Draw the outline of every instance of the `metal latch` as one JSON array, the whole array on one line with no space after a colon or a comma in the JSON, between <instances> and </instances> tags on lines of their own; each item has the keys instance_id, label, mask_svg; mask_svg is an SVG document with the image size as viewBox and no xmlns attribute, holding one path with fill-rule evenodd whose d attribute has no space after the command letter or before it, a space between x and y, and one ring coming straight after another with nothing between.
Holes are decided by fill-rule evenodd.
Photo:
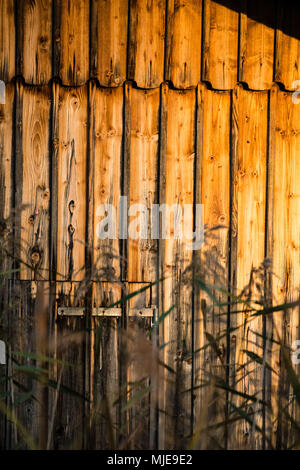
<instances>
[{"instance_id":1,"label":"metal latch","mask_svg":"<svg viewBox=\"0 0 300 470\"><path fill-rule=\"evenodd\" d=\"M58 315L63 316L84 316L85 310L83 307L59 307L58 310Z\"/></svg>"},{"instance_id":2,"label":"metal latch","mask_svg":"<svg viewBox=\"0 0 300 470\"><path fill-rule=\"evenodd\" d=\"M157 307L153 306L146 308L129 308L128 316L131 317L146 317L151 318L154 316L157 309Z\"/></svg>"},{"instance_id":3,"label":"metal latch","mask_svg":"<svg viewBox=\"0 0 300 470\"><path fill-rule=\"evenodd\" d=\"M92 316L116 317L120 317L122 316L122 312L121 308L111 308L97 307L92 309ZM58 315L61 316L84 316L85 312L85 308L81 307L59 307L58 310Z\"/></svg>"},{"instance_id":4,"label":"metal latch","mask_svg":"<svg viewBox=\"0 0 300 470\"><path fill-rule=\"evenodd\" d=\"M92 309L92 316L96 316L113 317L121 317L122 315L122 309L120 308L109 308L97 307Z\"/></svg>"},{"instance_id":5,"label":"metal latch","mask_svg":"<svg viewBox=\"0 0 300 470\"><path fill-rule=\"evenodd\" d=\"M6 363L6 345L4 341L0 340L0 365L5 365Z\"/></svg>"},{"instance_id":6,"label":"metal latch","mask_svg":"<svg viewBox=\"0 0 300 470\"><path fill-rule=\"evenodd\" d=\"M92 309L92 317L122 317L122 308L114 308L96 307ZM158 307L152 306L145 308L129 308L128 313L128 317L146 317L150 318L154 317ZM84 316L85 312L85 308L81 307L58 307L58 316L75 316L80 317Z\"/></svg>"}]
</instances>

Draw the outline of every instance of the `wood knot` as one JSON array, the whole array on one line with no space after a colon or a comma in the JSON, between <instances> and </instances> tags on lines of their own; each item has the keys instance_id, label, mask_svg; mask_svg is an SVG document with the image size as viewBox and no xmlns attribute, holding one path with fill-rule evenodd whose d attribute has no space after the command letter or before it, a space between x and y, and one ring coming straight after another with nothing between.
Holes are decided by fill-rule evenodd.
<instances>
[{"instance_id":1,"label":"wood knot","mask_svg":"<svg viewBox=\"0 0 300 470\"><path fill-rule=\"evenodd\" d=\"M41 52L45 53L46 52L48 51L48 37L46 36L40 36L39 41L39 42L41 46Z\"/></svg>"},{"instance_id":2,"label":"wood knot","mask_svg":"<svg viewBox=\"0 0 300 470\"><path fill-rule=\"evenodd\" d=\"M42 195L42 198L45 200L49 200L50 197L50 193L48 189L44 191Z\"/></svg>"},{"instance_id":3,"label":"wood knot","mask_svg":"<svg viewBox=\"0 0 300 470\"><path fill-rule=\"evenodd\" d=\"M74 200L71 200L69 203L69 210L70 214L73 214L75 209L75 204Z\"/></svg>"},{"instance_id":4,"label":"wood knot","mask_svg":"<svg viewBox=\"0 0 300 470\"><path fill-rule=\"evenodd\" d=\"M218 357L224 357L225 353L225 349L223 345L220 345L220 347L218 347L217 352Z\"/></svg>"},{"instance_id":5,"label":"wood knot","mask_svg":"<svg viewBox=\"0 0 300 470\"><path fill-rule=\"evenodd\" d=\"M33 251L31 254L31 259L33 266L36 266L39 262L41 258L41 256L39 252L37 251Z\"/></svg>"},{"instance_id":6,"label":"wood knot","mask_svg":"<svg viewBox=\"0 0 300 470\"><path fill-rule=\"evenodd\" d=\"M71 224L69 224L68 229L69 234L72 235L74 234L75 230L74 226Z\"/></svg>"}]
</instances>

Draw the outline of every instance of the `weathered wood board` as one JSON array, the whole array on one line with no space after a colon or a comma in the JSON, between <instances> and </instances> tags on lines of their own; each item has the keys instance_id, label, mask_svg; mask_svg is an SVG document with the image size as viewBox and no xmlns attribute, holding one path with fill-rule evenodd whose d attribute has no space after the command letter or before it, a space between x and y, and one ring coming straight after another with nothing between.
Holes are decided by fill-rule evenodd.
<instances>
[{"instance_id":1,"label":"weathered wood board","mask_svg":"<svg viewBox=\"0 0 300 470\"><path fill-rule=\"evenodd\" d=\"M186 1L184 0L178 1L173 0L168 2L167 21L167 52L165 60L166 74L165 79L171 81L176 88L188 88L196 85L200 81L201 65L201 41L202 19L202 3L197 0L192 0Z\"/></svg>"},{"instance_id":2,"label":"weathered wood board","mask_svg":"<svg viewBox=\"0 0 300 470\"><path fill-rule=\"evenodd\" d=\"M5 104L0 104L0 151L1 173L0 181L1 187L0 214L1 220L6 219L11 216L13 192L13 182L12 169L13 161L12 157L13 147L13 128L14 124L13 119L13 111L15 92L15 88L14 84L8 84L6 88Z\"/></svg>"},{"instance_id":3,"label":"weathered wood board","mask_svg":"<svg viewBox=\"0 0 300 470\"><path fill-rule=\"evenodd\" d=\"M15 165L15 176L17 184L15 200L17 216L20 220L19 244L18 249L21 258L25 263L20 265L20 279L32 280L40 278L49 279L49 239L50 205L50 169L49 146L50 102L49 87L33 88L24 86L19 82L17 86L17 113L20 117L17 127L17 138L19 145Z\"/></svg>"},{"instance_id":4,"label":"weathered wood board","mask_svg":"<svg viewBox=\"0 0 300 470\"><path fill-rule=\"evenodd\" d=\"M16 40L15 35L14 6L14 0L1 0L0 5L0 74L0 80L7 82L11 80L15 75L15 46Z\"/></svg>"},{"instance_id":5,"label":"weathered wood board","mask_svg":"<svg viewBox=\"0 0 300 470\"><path fill-rule=\"evenodd\" d=\"M53 64L54 66L53 75L61 78L63 85L84 85L89 77L89 2L82 0L71 1L67 0L54 0L54 20L55 24L54 39L54 53Z\"/></svg>"},{"instance_id":6,"label":"weathered wood board","mask_svg":"<svg viewBox=\"0 0 300 470\"><path fill-rule=\"evenodd\" d=\"M130 4L130 22L128 68L128 78L134 80L140 88L154 88L159 86L163 80L164 74L164 48L165 26L165 14L166 0L153 0L149 2L141 2L134 0Z\"/></svg>"},{"instance_id":7,"label":"weathered wood board","mask_svg":"<svg viewBox=\"0 0 300 470\"><path fill-rule=\"evenodd\" d=\"M17 19L18 37L18 55L17 59L18 69L18 73L24 77L26 83L42 85L48 83L52 77L52 0L37 0L33 2L29 0L18 2L18 15Z\"/></svg>"},{"instance_id":8,"label":"weathered wood board","mask_svg":"<svg viewBox=\"0 0 300 470\"><path fill-rule=\"evenodd\" d=\"M299 26L299 19L300 9L299 4L294 3L288 4L285 3L278 6L277 18L276 41L276 48L275 52L276 56L275 73L275 81L284 85L285 89L290 90L295 89L294 82L299 79L299 67L300 51Z\"/></svg>"},{"instance_id":9,"label":"weathered wood board","mask_svg":"<svg viewBox=\"0 0 300 470\"><path fill-rule=\"evenodd\" d=\"M129 206L128 221L128 293L132 294L157 279L157 265L158 239L152 238L151 223L153 211L152 205L158 203L158 165L159 109L160 93L159 89L147 91L130 89L129 93L130 133L130 159L129 163L128 202ZM127 324L128 328L128 339L129 363L128 376L129 400L134 398L140 391L146 390L145 396L135 406L131 407L129 413L129 434L134 433L131 443L137 448L145 448L145 442L151 441L150 434L154 432L155 424L151 422L150 430L150 416L154 419L156 403L157 385L157 371L154 356L155 352L147 336L154 318L146 318L130 317ZM153 306L157 306L157 286L153 286L145 291L131 298L128 303L128 308L142 309ZM146 392L149 385L152 402L150 407L150 394Z\"/></svg>"},{"instance_id":10,"label":"weathered wood board","mask_svg":"<svg viewBox=\"0 0 300 470\"><path fill-rule=\"evenodd\" d=\"M272 0L267 0L263 2L256 0L246 1L244 10L241 15L240 32L239 81L246 83L251 90L263 90L270 89L273 81L274 48L275 20L276 11Z\"/></svg>"},{"instance_id":11,"label":"weathered wood board","mask_svg":"<svg viewBox=\"0 0 300 470\"><path fill-rule=\"evenodd\" d=\"M194 277L209 286L221 286L227 291L229 268L229 242L230 209L229 205L230 193L230 120L231 98L229 92L217 92L209 90L205 85L199 85L197 92L197 134L198 138L197 153L196 197L198 204L203 204L203 211L205 228L205 240L201 250L194 253ZM225 394L214 387L212 378L217 376L226 381L226 371L227 349L226 339L227 321L227 295L214 290L215 303L195 281L194 346L194 385L195 389L194 410L194 427L197 438L196 445L206 448L225 447L225 435L214 429L210 432L205 429L211 423L225 420L226 400ZM226 304L221 308L218 304ZM205 383L209 384L201 388Z\"/></svg>"},{"instance_id":12,"label":"weathered wood board","mask_svg":"<svg viewBox=\"0 0 300 470\"><path fill-rule=\"evenodd\" d=\"M300 143L299 136L299 107L292 102L292 93L281 92L276 85L272 88L271 95L270 144L270 159L269 170L270 188L269 197L272 210L269 221L270 239L268 245L268 254L272 259L272 279L273 305L282 304L298 300L300 283L299 270L299 203L299 181L300 169L298 156ZM273 342L271 346L272 352L271 356L273 370L271 384L271 395L273 414L271 418L271 424L274 429L273 445L279 449L291 444L292 436L283 413L278 404L282 407L287 406L288 411L295 419L299 419L299 413L296 409L295 397L283 381L285 377L285 372L279 345ZM272 323L274 340L281 341L292 349L293 342L299 338L299 314L298 307L273 314Z\"/></svg>"},{"instance_id":13,"label":"weathered wood board","mask_svg":"<svg viewBox=\"0 0 300 470\"><path fill-rule=\"evenodd\" d=\"M233 93L232 164L232 182L233 188L231 222L232 226L231 241L231 272L232 294L241 296L242 302L253 301L263 302L264 270L258 271L265 258L266 171L267 163L267 132L268 94L245 91L241 86L237 86ZM252 302L235 304L231 307L230 325L237 330L230 333L230 339L232 346L231 354L235 356L235 367L230 373L231 386L236 387L239 391L248 395L255 393L258 401L262 399L262 367L257 363L253 362L248 366L249 359L245 350L263 357L262 341L257 334L262 334L263 328L263 321L262 317L251 318ZM234 445L244 448L253 448L260 447L260 435L250 429L246 421L242 420L236 424L236 435L229 438L233 438ZM255 413L256 424L261 426L262 420L262 412L261 405L257 402L243 404L243 400L239 400L238 405L244 407L247 412ZM232 313L237 310L241 313ZM230 393L229 400L233 399Z\"/></svg>"},{"instance_id":14,"label":"weathered wood board","mask_svg":"<svg viewBox=\"0 0 300 470\"><path fill-rule=\"evenodd\" d=\"M205 0L203 13L204 17L203 44L202 69L202 79L209 82L213 88L224 90L233 88L237 80L238 68L238 37L239 15L236 9L238 2L234 0L220 3L212 0Z\"/></svg>"},{"instance_id":15,"label":"weathered wood board","mask_svg":"<svg viewBox=\"0 0 300 470\"><path fill-rule=\"evenodd\" d=\"M92 32L91 39L91 75L99 79L100 85L107 86L119 86L126 80L127 52L128 7L128 0L107 1L105 0L92 0L91 28Z\"/></svg>"},{"instance_id":16,"label":"weathered wood board","mask_svg":"<svg viewBox=\"0 0 300 470\"><path fill-rule=\"evenodd\" d=\"M119 220L119 199L121 192L121 157L123 125L123 88L108 89L98 88L91 83L89 94L90 133L89 192L89 233L88 248L91 252L92 304L92 308L99 307L108 307L119 300L122 295L120 247L118 238ZM90 396L93 403L91 413L91 437L94 441L94 448L113 448L117 446L121 434L120 427L120 404L115 404L120 394L120 354L119 350L121 318L105 318L92 317L91 321L90 360ZM108 205L111 205L115 218L114 234L108 234L106 239L101 237L101 223L104 219L106 208L109 213ZM111 229L104 227L104 232Z\"/></svg>"},{"instance_id":17,"label":"weathered wood board","mask_svg":"<svg viewBox=\"0 0 300 470\"><path fill-rule=\"evenodd\" d=\"M66 88L53 84L53 147L54 153L52 165L52 189L57 195L54 199L52 217L52 243L57 244L53 249L53 260L57 284L56 289L57 307L84 307L86 290L84 280L85 275L86 206L87 177L86 173L87 163L87 117L88 111L86 86L75 89ZM84 440L85 418L85 366L87 341L86 326L86 317L61 316L54 327L55 357L72 364L58 367L57 373L59 378L60 367L64 367L61 380L62 384L68 387L80 396L60 392L58 401L54 432L54 448L81 448Z\"/></svg>"},{"instance_id":18,"label":"weathered wood board","mask_svg":"<svg viewBox=\"0 0 300 470\"><path fill-rule=\"evenodd\" d=\"M166 411L166 415L161 417L162 441L165 448L175 448L182 444L191 431L191 394L190 390L191 386L192 358L192 312L190 267L192 259L192 250L187 249L187 243L191 241L191 233L187 229L192 227L193 215L183 205L193 204L193 188L195 149L194 143L195 115L195 90L185 92L169 90L165 84L162 88L162 111L166 119L161 130L165 135L166 139L161 143L166 145L161 148L161 167L163 174L160 185L160 204L168 204L171 212L166 211L166 222L169 218L170 224L166 223L165 239L161 240L160 266L161 272L160 277L165 277L162 287L161 314L173 307L172 311L165 318L160 330L160 344L164 346L164 363L175 372L165 369L164 394L162 403ZM182 223L182 214L188 223Z\"/></svg>"}]
</instances>

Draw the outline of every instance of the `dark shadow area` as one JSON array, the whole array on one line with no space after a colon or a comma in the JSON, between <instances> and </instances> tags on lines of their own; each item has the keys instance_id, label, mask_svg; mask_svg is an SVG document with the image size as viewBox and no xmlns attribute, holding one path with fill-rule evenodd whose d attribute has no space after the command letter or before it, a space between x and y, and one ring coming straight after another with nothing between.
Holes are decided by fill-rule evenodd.
<instances>
[{"instance_id":1,"label":"dark shadow area","mask_svg":"<svg viewBox=\"0 0 300 470\"><path fill-rule=\"evenodd\" d=\"M215 0L215 2L225 6L238 12L247 14L249 18L273 28L278 29L290 36L295 38L300 39L300 2L297 0L293 3L285 0L221 0Z\"/></svg>"}]
</instances>

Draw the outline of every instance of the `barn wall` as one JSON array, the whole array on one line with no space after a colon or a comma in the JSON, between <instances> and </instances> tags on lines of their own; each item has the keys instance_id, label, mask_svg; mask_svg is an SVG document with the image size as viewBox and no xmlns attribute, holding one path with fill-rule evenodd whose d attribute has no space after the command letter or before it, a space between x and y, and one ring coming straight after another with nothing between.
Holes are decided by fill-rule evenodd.
<instances>
[{"instance_id":1,"label":"barn wall","mask_svg":"<svg viewBox=\"0 0 300 470\"><path fill-rule=\"evenodd\" d=\"M0 106L0 153L1 159L0 218L6 219L14 213L14 255L26 261L10 282L9 302L13 312L6 329L12 349L52 353L55 358L76 364L76 369L49 364L52 376L88 399L108 395L112 403L118 396L121 384L138 381L140 372L133 362L126 376L121 360L123 328L130 332L132 342L138 345L141 332L149 332L149 319L142 319L138 325L128 317L128 308L158 307L157 316L171 309L155 338L164 347L165 379L158 393L159 407L168 411L157 415L154 392L143 397L143 407L135 406L124 415L117 405L111 419L117 430L109 440L105 420L92 424L91 438L86 442L88 404L74 396L52 394L46 396L43 387L34 385L44 405L41 411L33 400L26 406L19 405L19 415L38 440L52 425L55 431L50 446L55 448L88 447L104 448L141 428L129 443L137 448L157 445L166 448L183 445L191 431L196 429L202 410L208 408L208 395L199 385L213 369L230 385L236 385L240 393L255 393L266 401L281 393L279 348L273 345L272 368L277 372L264 380L261 364L240 370L238 365L247 363L247 349L261 357L267 347L259 336L277 327L290 345L298 334L298 312L288 311L288 319L281 314L267 322L260 317L248 325L245 309L240 314L219 306L229 299L220 291L214 300L199 286L192 289L192 271L204 282L230 288L233 294L239 293L251 282L244 294L259 302L267 300L279 303L295 300L299 294L300 187L298 150L300 145L300 107L291 102L298 74L300 47L296 22L298 7L281 7L281 3L253 1L173 0L132 1L0 0L0 79L6 83L6 103ZM97 225L101 217L96 209L102 204L117 204L120 195L126 195L130 204L204 204L204 221L209 231L202 252L187 251L186 240L97 241ZM271 443L261 442L259 435L250 438L246 423L230 427L229 435L217 437L223 446L260 448ZM120 305L123 317L105 320L91 317L92 308L107 306L165 275L166 279ZM270 442L282 439L274 417L259 409L257 416L259 425L269 426ZM226 393L220 393L218 408L207 411L222 421L226 415ZM58 307L84 307L84 316L58 317ZM1 424L7 445L16 445L17 433L7 424ZM273 282L266 284L265 257L272 259ZM204 347L208 334L218 338L218 352ZM53 423L51 413L54 403L59 411ZM97 344L97 326L102 333L99 350Z\"/></svg>"}]
</instances>

